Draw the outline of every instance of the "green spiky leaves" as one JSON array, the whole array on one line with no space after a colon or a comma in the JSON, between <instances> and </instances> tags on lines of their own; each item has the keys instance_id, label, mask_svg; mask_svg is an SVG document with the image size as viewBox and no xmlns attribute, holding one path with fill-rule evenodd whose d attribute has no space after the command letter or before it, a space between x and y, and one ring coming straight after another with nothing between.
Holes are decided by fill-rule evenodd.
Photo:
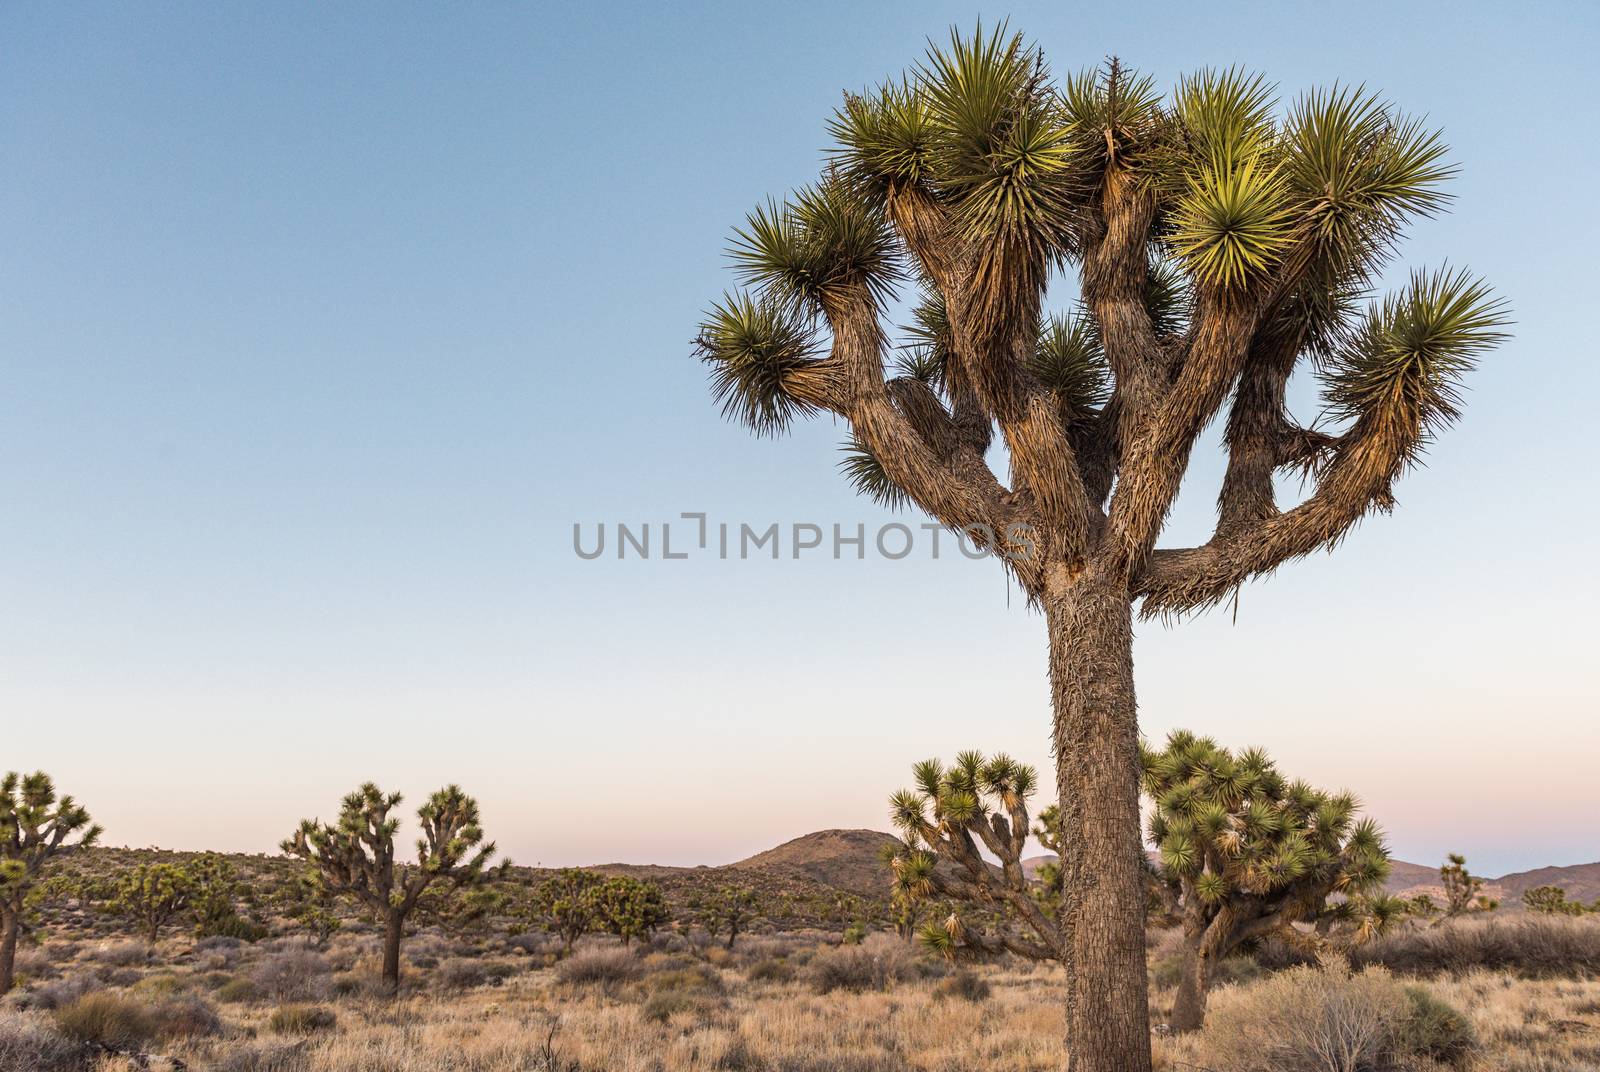
<instances>
[{"instance_id":1,"label":"green spiky leaves","mask_svg":"<svg viewBox=\"0 0 1600 1072\"><path fill-rule=\"evenodd\" d=\"M1153 77L1128 71L1114 60L1099 68L1082 71L1063 80L1060 92L1062 114L1066 124L1072 155L1085 186L1090 186L1113 161L1128 165L1145 149L1162 118L1159 93Z\"/></svg>"},{"instance_id":2,"label":"green spiky leaves","mask_svg":"<svg viewBox=\"0 0 1600 1072\"><path fill-rule=\"evenodd\" d=\"M1093 416L1109 397L1110 373L1093 318L1085 313L1068 317L1054 316L1046 323L1029 368L1034 376L1056 394L1064 416L1070 421L1082 420Z\"/></svg>"},{"instance_id":3,"label":"green spiky leaves","mask_svg":"<svg viewBox=\"0 0 1600 1072\"><path fill-rule=\"evenodd\" d=\"M1438 186L1454 172L1443 160L1447 150L1438 131L1427 130L1419 121L1399 116L1387 103L1359 88L1336 87L1307 93L1295 105L1285 127L1285 174L1296 203L1296 213L1309 225L1324 248L1339 260L1363 259L1388 244L1407 218L1433 215L1448 199Z\"/></svg>"},{"instance_id":4,"label":"green spiky leaves","mask_svg":"<svg viewBox=\"0 0 1600 1072\"><path fill-rule=\"evenodd\" d=\"M1349 793L1323 793L1283 778L1263 751L1254 748L1234 754L1211 740L1180 731L1170 736L1164 750L1143 752L1144 789L1157 805L1150 823L1150 837L1170 881L1187 883L1194 896L1213 906L1237 894L1287 897L1319 889L1321 896L1366 894L1381 886L1388 869L1388 853L1380 829L1370 820L1353 821L1357 803Z\"/></svg>"},{"instance_id":5,"label":"green spiky leaves","mask_svg":"<svg viewBox=\"0 0 1600 1072\"><path fill-rule=\"evenodd\" d=\"M857 493L888 509L901 509L909 503L909 498L903 489L891 478L868 446L857 439L853 438L841 447L844 456L839 465L840 470Z\"/></svg>"},{"instance_id":6,"label":"green spiky leaves","mask_svg":"<svg viewBox=\"0 0 1600 1072\"><path fill-rule=\"evenodd\" d=\"M1042 259L1062 248L1072 216L1073 179L1066 124L1053 99L1041 53L1001 25L986 35L980 25L970 38L953 31L947 47L932 47L917 76L934 132L932 156L941 192L956 207L958 222L968 237L981 243L998 238L1014 243Z\"/></svg>"},{"instance_id":7,"label":"green spiky leaves","mask_svg":"<svg viewBox=\"0 0 1600 1072\"><path fill-rule=\"evenodd\" d=\"M829 123L829 130L839 146L833 153L845 174L864 191L885 192L898 187L918 187L931 180L935 128L924 95L907 79L897 84L888 82L871 95L847 95L843 106Z\"/></svg>"},{"instance_id":8,"label":"green spiky leaves","mask_svg":"<svg viewBox=\"0 0 1600 1072\"><path fill-rule=\"evenodd\" d=\"M1486 283L1462 270L1446 268L1431 273L1413 272L1408 288L1372 307L1350 346L1335 359L1327 377L1326 403L1331 414L1339 418L1373 421L1390 434L1409 442L1424 439L1455 420L1459 413L1462 377L1474 367L1477 358L1504 340L1509 311L1505 301L1495 298Z\"/></svg>"},{"instance_id":9,"label":"green spiky leaves","mask_svg":"<svg viewBox=\"0 0 1600 1072\"><path fill-rule=\"evenodd\" d=\"M777 434L787 430L795 417L807 415L817 407L790 392L796 380L816 371L820 363L812 330L805 316L790 306L768 299L752 299L748 294L729 294L711 307L695 344L700 356L712 369L712 392L725 417L741 422L758 434Z\"/></svg>"},{"instance_id":10,"label":"green spiky leaves","mask_svg":"<svg viewBox=\"0 0 1600 1072\"><path fill-rule=\"evenodd\" d=\"M1186 271L1200 283L1220 290L1237 289L1268 274L1290 244L1295 233L1285 181L1278 168L1276 130L1271 117L1273 89L1259 77L1234 69L1206 72L1184 80L1175 97L1173 115L1178 127L1174 150L1165 155L1163 179L1175 198L1169 243Z\"/></svg>"},{"instance_id":11,"label":"green spiky leaves","mask_svg":"<svg viewBox=\"0 0 1600 1072\"><path fill-rule=\"evenodd\" d=\"M899 274L898 245L880 209L854 185L832 175L819 184L799 191L792 202L770 202L749 214L745 227L737 229L729 252L741 277L778 303L809 313L821 312L861 287L877 303L891 297Z\"/></svg>"}]
</instances>

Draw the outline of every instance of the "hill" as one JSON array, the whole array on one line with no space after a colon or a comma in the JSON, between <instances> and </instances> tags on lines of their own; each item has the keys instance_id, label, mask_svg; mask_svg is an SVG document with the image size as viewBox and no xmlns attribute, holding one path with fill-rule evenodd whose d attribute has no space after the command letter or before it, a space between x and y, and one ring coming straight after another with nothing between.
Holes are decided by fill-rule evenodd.
<instances>
[{"instance_id":1,"label":"hill","mask_svg":"<svg viewBox=\"0 0 1600 1072\"><path fill-rule=\"evenodd\" d=\"M881 897L886 889L887 875L882 856L885 846L898 844L898 840L887 833L863 829L833 829L808 834L730 865L731 869L803 880L864 897Z\"/></svg>"}]
</instances>

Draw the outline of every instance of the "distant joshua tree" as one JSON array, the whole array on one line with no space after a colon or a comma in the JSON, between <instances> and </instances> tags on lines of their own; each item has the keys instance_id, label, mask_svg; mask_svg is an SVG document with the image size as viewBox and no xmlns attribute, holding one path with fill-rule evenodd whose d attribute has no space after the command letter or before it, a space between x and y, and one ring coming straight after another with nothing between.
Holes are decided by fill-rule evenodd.
<instances>
[{"instance_id":1,"label":"distant joshua tree","mask_svg":"<svg viewBox=\"0 0 1600 1072\"><path fill-rule=\"evenodd\" d=\"M729 294L709 309L696 343L725 413L763 435L783 432L796 418L827 412L850 425L845 471L858 488L885 504L910 504L997 556L1047 624L1063 846L1067 1035L1076 1072L1146 1072L1150 1069L1132 616L1177 616L1234 599L1244 583L1341 541L1365 515L1394 509L1394 484L1459 412L1461 376L1503 337L1504 309L1481 281L1459 268L1414 273L1403 291L1361 309L1409 221L1445 206L1446 148L1439 135L1360 88L1309 92L1283 112L1266 80L1234 68L1180 78L1170 98L1117 62L1055 82L1039 50L1005 29L981 29L931 49L908 75L846 100L833 119L831 160L817 184L755 210L733 238L732 258L750 293ZM1216 421L1229 454L1215 534L1196 548L1155 548L1201 432ZM1286 385L1302 366L1321 375L1328 425L1302 426L1286 411ZM892 346L883 321L893 295L907 282L923 293L904 347ZM1046 314L1046 287L1055 278L1078 281L1082 300L1071 315ZM1277 475L1308 477L1310 494L1286 510L1274 501ZM997 428L1010 469L1004 481L986 459Z\"/></svg>"},{"instance_id":2,"label":"distant joshua tree","mask_svg":"<svg viewBox=\"0 0 1600 1072\"><path fill-rule=\"evenodd\" d=\"M193 876L183 864L168 862L140 863L112 880L100 905L102 910L131 920L145 940L153 943L159 940L162 929L189 912L196 888Z\"/></svg>"},{"instance_id":3,"label":"distant joshua tree","mask_svg":"<svg viewBox=\"0 0 1600 1072\"><path fill-rule=\"evenodd\" d=\"M1580 901L1567 900L1565 888L1551 885L1542 885L1525 891L1522 898L1525 906L1531 911L1542 914L1567 915L1582 915L1589 912L1600 911L1600 900L1589 906Z\"/></svg>"},{"instance_id":4,"label":"distant joshua tree","mask_svg":"<svg viewBox=\"0 0 1600 1072\"><path fill-rule=\"evenodd\" d=\"M406 920L424 893L436 883L458 888L485 882L493 875L487 866L497 850L493 842L484 845L477 802L454 784L436 792L417 811L424 835L418 840L416 864L396 863L394 839L400 821L389 814L401 803L401 794L385 794L370 781L344 799L336 825L306 819L293 836L282 843L283 852L312 864L329 893L352 898L367 908L385 927L383 981L392 990L398 987L400 947Z\"/></svg>"},{"instance_id":5,"label":"distant joshua tree","mask_svg":"<svg viewBox=\"0 0 1600 1072\"><path fill-rule=\"evenodd\" d=\"M1185 951L1171 1027L1182 1032L1201 1027L1213 970L1229 954L1271 937L1299 945L1320 946L1333 928L1344 925L1352 942L1371 938L1405 915L1403 903L1381 893L1390 868L1382 833L1370 819L1356 820L1357 801L1349 793L1327 794L1284 778L1264 752L1254 748L1236 755L1210 740L1182 731L1170 734L1165 750L1144 752L1145 790L1157 806L1150 823L1150 842L1159 850L1162 876L1175 892ZM1316 925L1312 935L1295 929L1297 922Z\"/></svg>"},{"instance_id":6,"label":"distant joshua tree","mask_svg":"<svg viewBox=\"0 0 1600 1072\"><path fill-rule=\"evenodd\" d=\"M26 898L49 861L95 843L102 829L92 824L88 812L69 796L58 797L51 777L41 771L26 776L10 771L0 781L0 995L9 991L15 982L15 954L22 927Z\"/></svg>"},{"instance_id":7,"label":"distant joshua tree","mask_svg":"<svg viewBox=\"0 0 1600 1072\"><path fill-rule=\"evenodd\" d=\"M1470 873L1464 855L1452 853L1447 856L1447 861L1440 869L1440 875L1446 898L1446 902L1436 925L1461 916L1474 913L1492 911L1499 907L1499 901L1481 893L1485 880Z\"/></svg>"},{"instance_id":8,"label":"distant joshua tree","mask_svg":"<svg viewBox=\"0 0 1600 1072\"><path fill-rule=\"evenodd\" d=\"M668 922L670 917L660 889L653 884L626 877L612 877L587 891L585 895L594 904L595 920L600 928L621 938L625 946L636 940L647 939Z\"/></svg>"},{"instance_id":9,"label":"distant joshua tree","mask_svg":"<svg viewBox=\"0 0 1600 1072\"><path fill-rule=\"evenodd\" d=\"M914 765L915 789L901 790L890 799L891 818L902 835L903 848L889 857L895 894L920 901L941 897L955 906L944 920L927 923L918 934L924 944L952 958L964 951L992 954L1007 951L1033 959L1054 960L1062 958L1063 936L1055 916L1023 869L1022 856L1030 830L1028 802L1038 782L1034 769L1002 754L989 758L976 751L961 752L950 767L931 759ZM986 851L1000 864L996 868L983 856Z\"/></svg>"},{"instance_id":10,"label":"distant joshua tree","mask_svg":"<svg viewBox=\"0 0 1600 1072\"><path fill-rule=\"evenodd\" d=\"M559 936L566 951L570 952L575 941L595 928L597 911L592 892L604 883L604 875L578 868L565 868L552 877L541 882L533 893L532 910L548 931Z\"/></svg>"},{"instance_id":11,"label":"distant joshua tree","mask_svg":"<svg viewBox=\"0 0 1600 1072\"><path fill-rule=\"evenodd\" d=\"M725 946L732 950L738 936L758 914L760 907L760 896L753 887L729 884L721 886L708 894L698 896L692 900L689 906L702 926L711 937L725 936Z\"/></svg>"}]
</instances>

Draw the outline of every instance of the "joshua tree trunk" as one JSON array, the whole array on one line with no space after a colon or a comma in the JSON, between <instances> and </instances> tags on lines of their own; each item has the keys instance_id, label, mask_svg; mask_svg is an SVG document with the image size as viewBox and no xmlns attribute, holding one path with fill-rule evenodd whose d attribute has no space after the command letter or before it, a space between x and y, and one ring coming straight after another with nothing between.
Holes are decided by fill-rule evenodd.
<instances>
[{"instance_id":1,"label":"joshua tree trunk","mask_svg":"<svg viewBox=\"0 0 1600 1072\"><path fill-rule=\"evenodd\" d=\"M385 985L392 990L398 989L400 969L399 958L401 941L403 930L403 915L392 909L387 914L384 952L383 973L382 977Z\"/></svg>"},{"instance_id":2,"label":"joshua tree trunk","mask_svg":"<svg viewBox=\"0 0 1600 1072\"><path fill-rule=\"evenodd\" d=\"M1184 1032L1197 1030L1203 1025L1213 961L1210 951L1203 946L1191 946L1184 951L1180 979L1170 1026L1175 1031Z\"/></svg>"},{"instance_id":3,"label":"joshua tree trunk","mask_svg":"<svg viewBox=\"0 0 1600 1072\"><path fill-rule=\"evenodd\" d=\"M1046 597L1054 721L1054 745L1057 759L1057 782L1063 829L1063 959L1068 966L1067 1025L1070 1070L1086 1072L1116 1072L1150 1067L1144 932L1144 896L1140 833L1138 739L1132 665L1131 610L1125 587L1114 580L1090 575L1051 585Z\"/></svg>"},{"instance_id":4,"label":"joshua tree trunk","mask_svg":"<svg viewBox=\"0 0 1600 1072\"><path fill-rule=\"evenodd\" d=\"M19 931L20 918L18 913L8 910L0 911L0 995L9 992L14 983L14 963Z\"/></svg>"}]
</instances>

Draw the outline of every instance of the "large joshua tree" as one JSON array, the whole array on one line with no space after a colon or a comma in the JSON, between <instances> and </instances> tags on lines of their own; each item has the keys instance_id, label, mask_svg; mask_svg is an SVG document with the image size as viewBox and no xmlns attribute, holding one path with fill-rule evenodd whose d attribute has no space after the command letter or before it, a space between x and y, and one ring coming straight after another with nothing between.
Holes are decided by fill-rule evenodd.
<instances>
[{"instance_id":1,"label":"large joshua tree","mask_svg":"<svg viewBox=\"0 0 1600 1072\"><path fill-rule=\"evenodd\" d=\"M33 888L46 864L54 858L94 844L102 829L91 822L88 812L69 795L58 796L52 779L42 771L27 775L9 772L0 779L0 996L9 991L14 983L15 955L29 891Z\"/></svg>"},{"instance_id":2,"label":"large joshua tree","mask_svg":"<svg viewBox=\"0 0 1600 1072\"><path fill-rule=\"evenodd\" d=\"M493 841L484 845L477 802L453 784L433 794L417 811L423 834L416 843L416 864L397 863L394 840L400 821L390 813L402 802L400 794L385 794L371 782L344 798L336 825L306 819L281 849L313 866L317 879L330 894L352 898L366 907L385 928L383 980L390 989L398 988L400 947L406 920L426 891L437 883L450 889L482 884L493 875L486 867L497 851Z\"/></svg>"},{"instance_id":3,"label":"large joshua tree","mask_svg":"<svg viewBox=\"0 0 1600 1072\"><path fill-rule=\"evenodd\" d=\"M1047 622L1064 858L1068 1036L1073 1067L1120 1072L1148 1068L1132 615L1175 615L1213 605L1289 560L1335 544L1366 514L1394 507L1393 484L1458 412L1460 376L1501 337L1502 310L1483 283L1457 268L1415 273L1402 291L1359 309L1409 219L1439 210L1450 171L1439 135L1360 88L1310 91L1281 113L1267 82L1233 68L1185 77L1168 97L1119 63L1054 82L1038 50L1004 29L935 46L906 76L846 100L829 125L837 142L821 180L786 200L757 207L733 240L733 262L749 289L713 304L696 344L726 412L761 433L778 433L799 416L831 412L850 425L848 471L863 490L887 502L907 502L994 551ZM1228 455L1215 534L1200 547L1155 548L1201 430L1220 416ZM1305 364L1321 373L1330 423L1318 429L1297 424L1284 406L1287 382ZM884 325L891 297L903 283L921 292L907 348L895 353ZM1076 276L1082 303L1069 315L1046 314L1047 284ZM1283 472L1313 479L1304 501L1280 509L1273 482ZM1004 478L986 459L996 428L1010 463Z\"/></svg>"}]
</instances>

